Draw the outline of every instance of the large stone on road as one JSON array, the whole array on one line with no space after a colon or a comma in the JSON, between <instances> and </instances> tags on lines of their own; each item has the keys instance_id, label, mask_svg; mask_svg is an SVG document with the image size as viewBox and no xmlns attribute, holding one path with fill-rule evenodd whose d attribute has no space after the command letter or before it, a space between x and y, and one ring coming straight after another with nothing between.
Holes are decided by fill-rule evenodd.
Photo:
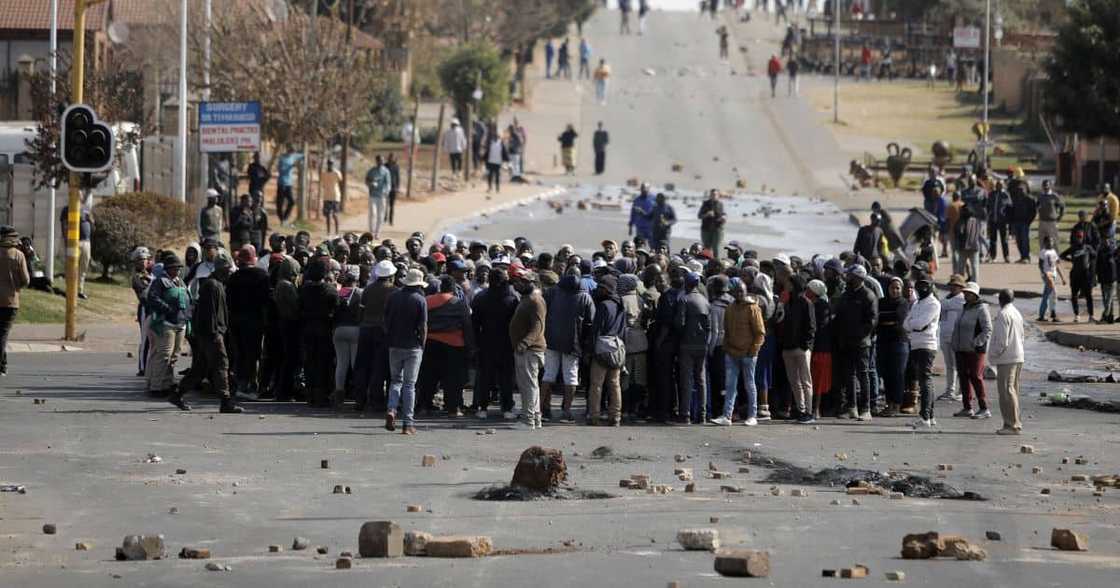
<instances>
[{"instance_id":1,"label":"large stone on road","mask_svg":"<svg viewBox=\"0 0 1120 588\"><path fill-rule=\"evenodd\" d=\"M695 528L691 529L682 529L677 531L677 542L686 550L714 551L720 547L719 533L717 529L707 528Z\"/></svg>"},{"instance_id":2,"label":"large stone on road","mask_svg":"<svg viewBox=\"0 0 1120 588\"><path fill-rule=\"evenodd\" d=\"M770 570L769 553L765 552L745 549L729 549L725 548L717 550L714 565L715 571L723 576L740 577L768 577Z\"/></svg>"},{"instance_id":3,"label":"large stone on road","mask_svg":"<svg viewBox=\"0 0 1120 588\"><path fill-rule=\"evenodd\" d=\"M1051 539L1051 546L1063 551L1088 551L1088 537L1082 533L1068 529L1058 529L1056 528L1052 530Z\"/></svg>"},{"instance_id":4,"label":"large stone on road","mask_svg":"<svg viewBox=\"0 0 1120 588\"><path fill-rule=\"evenodd\" d=\"M537 446L533 446L523 451L515 468L514 474L510 485L540 492L546 492L556 489L567 477L566 463L562 454L559 450Z\"/></svg>"},{"instance_id":5,"label":"large stone on road","mask_svg":"<svg viewBox=\"0 0 1120 588\"><path fill-rule=\"evenodd\" d=\"M163 535L129 535L124 538L121 546L116 549L116 559L124 561L149 560L163 559L166 555Z\"/></svg>"},{"instance_id":6,"label":"large stone on road","mask_svg":"<svg viewBox=\"0 0 1120 588\"><path fill-rule=\"evenodd\" d=\"M493 549L493 543L490 537L484 536L444 536L442 537L433 537L427 540L425 547L426 555L430 557L455 558L474 558L489 555Z\"/></svg>"},{"instance_id":7,"label":"large stone on road","mask_svg":"<svg viewBox=\"0 0 1120 588\"><path fill-rule=\"evenodd\" d=\"M390 521L373 521L362 524L359 535L359 553L361 557L379 558L400 557L404 554L404 534L398 525Z\"/></svg>"}]
</instances>

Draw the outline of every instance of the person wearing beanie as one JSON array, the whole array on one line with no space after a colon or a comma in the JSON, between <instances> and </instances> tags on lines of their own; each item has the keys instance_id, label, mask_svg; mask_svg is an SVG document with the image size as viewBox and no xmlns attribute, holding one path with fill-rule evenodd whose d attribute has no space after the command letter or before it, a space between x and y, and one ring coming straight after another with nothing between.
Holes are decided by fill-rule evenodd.
<instances>
[{"instance_id":1,"label":"person wearing beanie","mask_svg":"<svg viewBox=\"0 0 1120 588\"><path fill-rule=\"evenodd\" d=\"M594 319L590 330L588 347L592 350L588 396L587 425L600 425L600 411L602 396L605 386L608 408L608 421L611 426L621 425L622 403L620 375L626 360L626 353L624 340L627 318L622 301L618 294L618 277L607 275L599 279L592 295L595 302Z\"/></svg>"},{"instance_id":2,"label":"person wearing beanie","mask_svg":"<svg viewBox=\"0 0 1120 588\"><path fill-rule=\"evenodd\" d=\"M877 299L866 284L867 271L861 265L853 265L846 271L846 288L834 310L833 327L835 333L834 360L838 362L847 392L846 407L838 416L870 422L872 401L870 377L871 337L878 319Z\"/></svg>"},{"instance_id":3,"label":"person wearing beanie","mask_svg":"<svg viewBox=\"0 0 1120 588\"><path fill-rule=\"evenodd\" d=\"M695 422L702 424L706 422L707 406L707 387L706 364L708 344L711 329L710 322L710 306L708 301L698 290L701 280L700 274L690 271L684 278L684 295L676 307L675 327L680 335L678 366L680 379L678 391L678 422L685 425Z\"/></svg>"},{"instance_id":4,"label":"person wearing beanie","mask_svg":"<svg viewBox=\"0 0 1120 588\"><path fill-rule=\"evenodd\" d=\"M220 412L236 414L243 410L233 402L229 388L228 359L225 344L225 336L228 328L229 312L224 284L232 270L229 260L223 257L214 259L214 268L210 275L203 279L199 287L199 296L191 320L191 327L195 342L191 368L177 390L168 397L169 402L184 411L192 410L183 399L183 395L201 385L203 378L208 379L213 392L221 398Z\"/></svg>"},{"instance_id":5,"label":"person wearing beanie","mask_svg":"<svg viewBox=\"0 0 1120 588\"><path fill-rule=\"evenodd\" d=\"M151 396L170 396L177 392L174 375L188 321L189 296L186 285L180 275L185 265L176 254L168 252L162 260L162 276L158 271L147 291L144 301L149 316L148 321L147 337L150 343L148 358L145 371L147 391Z\"/></svg>"},{"instance_id":6,"label":"person wearing beanie","mask_svg":"<svg viewBox=\"0 0 1120 588\"><path fill-rule=\"evenodd\" d=\"M827 292L827 286L823 281L815 279L808 282L806 297L813 305L815 325L814 340L810 360L810 373L813 391L813 402L812 415L814 419L821 419L821 403L823 398L832 389L833 375L832 347L834 334L832 328L832 311Z\"/></svg>"},{"instance_id":7,"label":"person wearing beanie","mask_svg":"<svg viewBox=\"0 0 1120 588\"><path fill-rule=\"evenodd\" d=\"M339 295L334 283L329 280L329 262L325 259L315 259L308 264L303 281L299 288L299 303L301 328L300 336L305 347L304 360L304 374L309 394L307 401L313 407L324 408L329 406L331 395L334 389L333 373L333 318L339 303Z\"/></svg>"}]
</instances>

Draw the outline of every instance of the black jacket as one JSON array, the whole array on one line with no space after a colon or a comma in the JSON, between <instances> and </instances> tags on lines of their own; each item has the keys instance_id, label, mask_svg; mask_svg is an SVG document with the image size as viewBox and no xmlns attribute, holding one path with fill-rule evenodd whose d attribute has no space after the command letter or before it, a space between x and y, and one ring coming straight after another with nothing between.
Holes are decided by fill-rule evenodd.
<instances>
[{"instance_id":1,"label":"black jacket","mask_svg":"<svg viewBox=\"0 0 1120 588\"><path fill-rule=\"evenodd\" d=\"M214 277L209 277L201 281L199 288L199 297L192 316L192 334L196 337L216 338L224 336L227 330L228 320L228 309L224 285Z\"/></svg>"},{"instance_id":2,"label":"black jacket","mask_svg":"<svg viewBox=\"0 0 1120 588\"><path fill-rule=\"evenodd\" d=\"M338 305L338 294L334 285L323 281L306 281L299 287L299 300L300 318L303 334L310 336L329 336L332 330L333 316Z\"/></svg>"},{"instance_id":3,"label":"black jacket","mask_svg":"<svg viewBox=\"0 0 1120 588\"><path fill-rule=\"evenodd\" d=\"M422 349L426 341L427 327L427 303L422 291L416 287L406 287L395 291L390 295L385 308L385 323L388 347L402 349Z\"/></svg>"},{"instance_id":4,"label":"black jacket","mask_svg":"<svg viewBox=\"0 0 1120 588\"><path fill-rule=\"evenodd\" d=\"M230 315L231 321L236 324L259 328L263 327L269 299L270 286L268 273L264 269L255 266L239 269L230 276L225 285L229 308L233 310Z\"/></svg>"},{"instance_id":5,"label":"black jacket","mask_svg":"<svg viewBox=\"0 0 1120 588\"><path fill-rule=\"evenodd\" d=\"M832 309L828 302L821 298L817 298L813 303L815 319L815 331L814 338L813 353L831 353L833 344L832 319Z\"/></svg>"},{"instance_id":6,"label":"black jacket","mask_svg":"<svg viewBox=\"0 0 1120 588\"><path fill-rule=\"evenodd\" d=\"M616 294L595 302L595 317L590 332L589 349L593 349L594 337L605 336L614 336L622 338L625 332L626 316L621 300Z\"/></svg>"},{"instance_id":7,"label":"black jacket","mask_svg":"<svg viewBox=\"0 0 1120 588\"><path fill-rule=\"evenodd\" d=\"M903 325L909 310L909 301L902 297L895 299L884 296L878 303L879 315L877 329L878 341L888 343L894 343L908 340L908 334Z\"/></svg>"},{"instance_id":8,"label":"black jacket","mask_svg":"<svg viewBox=\"0 0 1120 588\"><path fill-rule=\"evenodd\" d=\"M567 275L562 278L557 286L546 291L543 297L547 307L545 334L548 349L568 354L580 355L582 342L586 334L590 329L595 313L595 304L589 294L580 290L578 277Z\"/></svg>"},{"instance_id":9,"label":"black jacket","mask_svg":"<svg viewBox=\"0 0 1120 588\"><path fill-rule=\"evenodd\" d=\"M499 353L512 355L513 349L509 333L509 326L519 303L519 298L508 283L501 286L492 286L476 295L472 303L473 316L472 320L475 331L475 340L482 350L486 352Z\"/></svg>"},{"instance_id":10,"label":"black jacket","mask_svg":"<svg viewBox=\"0 0 1120 588\"><path fill-rule=\"evenodd\" d=\"M996 225L1005 224L1012 221L1014 210L1012 197L1006 190L994 190L989 193L987 198L988 222Z\"/></svg>"},{"instance_id":11,"label":"black jacket","mask_svg":"<svg viewBox=\"0 0 1120 588\"><path fill-rule=\"evenodd\" d=\"M877 324L878 314L877 301L874 293L862 283L857 287L846 289L835 308L832 325L834 336L834 347L839 350L851 350L870 347L872 334Z\"/></svg>"},{"instance_id":12,"label":"black jacket","mask_svg":"<svg viewBox=\"0 0 1120 588\"><path fill-rule=\"evenodd\" d=\"M1102 284L1111 284L1116 281L1117 259L1117 247L1110 241L1106 241L1100 248L1098 252L1096 264L1097 278L1098 282Z\"/></svg>"},{"instance_id":13,"label":"black jacket","mask_svg":"<svg viewBox=\"0 0 1120 588\"><path fill-rule=\"evenodd\" d=\"M792 350L797 349L812 350L814 345L816 324L814 307L803 294L792 295L786 306L784 318L781 323L779 336L782 350Z\"/></svg>"}]
</instances>

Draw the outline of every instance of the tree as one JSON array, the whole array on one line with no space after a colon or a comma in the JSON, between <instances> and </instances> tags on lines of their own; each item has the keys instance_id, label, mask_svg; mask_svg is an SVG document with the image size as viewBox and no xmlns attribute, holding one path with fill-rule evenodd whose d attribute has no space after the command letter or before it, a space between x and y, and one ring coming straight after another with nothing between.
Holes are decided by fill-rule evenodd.
<instances>
[{"instance_id":1,"label":"tree","mask_svg":"<svg viewBox=\"0 0 1120 588\"><path fill-rule=\"evenodd\" d=\"M105 281L111 281L110 274L113 267L124 267L129 261L129 254L134 248L145 243L140 233L139 226L135 218L122 209L110 207L95 206L96 223L91 238L91 258L102 266L101 278Z\"/></svg>"},{"instance_id":2,"label":"tree","mask_svg":"<svg viewBox=\"0 0 1120 588\"><path fill-rule=\"evenodd\" d=\"M509 83L509 69L496 48L492 44L485 42L477 42L460 49L440 65L439 74L443 86L454 102L458 111L465 111L469 105L475 103L473 96L476 89L482 90L482 98L475 106L475 115L484 120L494 118L508 101Z\"/></svg>"},{"instance_id":3,"label":"tree","mask_svg":"<svg viewBox=\"0 0 1120 588\"><path fill-rule=\"evenodd\" d=\"M1120 46L1115 42L1120 36L1120 0L1077 0L1069 6L1068 21L1060 29L1052 55L1046 67L1048 78L1045 87L1045 110L1059 120L1060 129L1094 136L1120 136L1120 80L1115 76L1120 69Z\"/></svg>"}]
</instances>

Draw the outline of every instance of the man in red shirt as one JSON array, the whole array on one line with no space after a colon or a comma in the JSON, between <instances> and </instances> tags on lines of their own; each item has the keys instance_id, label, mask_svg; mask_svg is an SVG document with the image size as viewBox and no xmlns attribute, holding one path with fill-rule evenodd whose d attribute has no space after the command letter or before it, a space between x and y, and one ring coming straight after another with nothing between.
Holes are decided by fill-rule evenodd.
<instances>
[{"instance_id":1,"label":"man in red shirt","mask_svg":"<svg viewBox=\"0 0 1120 588\"><path fill-rule=\"evenodd\" d=\"M778 78L778 76L782 70L782 66L781 62L776 55L772 55L768 63L768 73L770 80L772 94L772 98L776 97L776 89Z\"/></svg>"},{"instance_id":2,"label":"man in red shirt","mask_svg":"<svg viewBox=\"0 0 1120 588\"><path fill-rule=\"evenodd\" d=\"M872 56L871 51L867 45L863 45L861 53L861 79L870 80Z\"/></svg>"}]
</instances>

